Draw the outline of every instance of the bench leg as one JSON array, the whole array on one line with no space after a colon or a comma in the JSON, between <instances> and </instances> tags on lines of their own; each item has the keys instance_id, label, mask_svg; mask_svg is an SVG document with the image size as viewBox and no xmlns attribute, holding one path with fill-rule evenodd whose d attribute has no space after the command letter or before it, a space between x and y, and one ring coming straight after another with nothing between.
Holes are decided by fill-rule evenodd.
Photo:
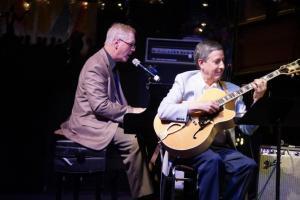
<instances>
[{"instance_id":1,"label":"bench leg","mask_svg":"<svg viewBox=\"0 0 300 200\"><path fill-rule=\"evenodd\" d=\"M74 186L73 191L73 198L74 200L78 200L79 198L79 193L80 187L82 180L82 176L75 174L77 175L73 175L73 179L74 183L73 181Z\"/></svg>"},{"instance_id":2,"label":"bench leg","mask_svg":"<svg viewBox=\"0 0 300 200\"><path fill-rule=\"evenodd\" d=\"M61 200L62 193L62 189L63 175L59 173L56 173L56 200Z\"/></svg>"},{"instance_id":3,"label":"bench leg","mask_svg":"<svg viewBox=\"0 0 300 200\"><path fill-rule=\"evenodd\" d=\"M102 188L104 184L104 179L103 181L104 176L103 173L97 173L96 178L96 182L95 180L96 184L96 191L95 196L96 194L96 200L101 200L102 198L101 199Z\"/></svg>"}]
</instances>

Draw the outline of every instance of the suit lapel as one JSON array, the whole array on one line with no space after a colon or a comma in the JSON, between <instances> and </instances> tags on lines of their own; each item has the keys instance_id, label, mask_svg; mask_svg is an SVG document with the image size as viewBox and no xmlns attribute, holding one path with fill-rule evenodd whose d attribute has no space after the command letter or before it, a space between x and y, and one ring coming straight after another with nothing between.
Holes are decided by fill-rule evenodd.
<instances>
[{"instance_id":1,"label":"suit lapel","mask_svg":"<svg viewBox=\"0 0 300 200\"><path fill-rule=\"evenodd\" d=\"M113 102L118 101L116 102L120 102L119 97L117 95L117 89L115 83L114 76L112 70L114 63L110 62L107 54L105 50L103 48L98 52L103 56L99 56L99 58L104 58L104 63L103 62L102 60L98 60L96 61L100 64L106 64L105 65L107 68L107 72L108 70L109 77L107 77L108 84L107 86L109 99ZM98 58L97 55L96 58Z\"/></svg>"},{"instance_id":2,"label":"suit lapel","mask_svg":"<svg viewBox=\"0 0 300 200\"><path fill-rule=\"evenodd\" d=\"M203 79L202 78L200 72L199 72L195 74L191 77L192 88L193 86L193 91L195 91L194 96L194 98L200 98L198 97L202 96L202 91L203 93L202 89L204 85Z\"/></svg>"},{"instance_id":3,"label":"suit lapel","mask_svg":"<svg viewBox=\"0 0 300 200\"><path fill-rule=\"evenodd\" d=\"M122 90L119 78L119 74L118 74L117 70L114 70L116 72L113 72L113 67L114 68L115 68L115 64L112 60L111 62L107 54L103 48L100 52L101 53L105 55L105 60L108 70L111 82L111 90L110 94L111 98L113 95L119 104L120 103L122 105L127 105L127 102Z\"/></svg>"}]
</instances>

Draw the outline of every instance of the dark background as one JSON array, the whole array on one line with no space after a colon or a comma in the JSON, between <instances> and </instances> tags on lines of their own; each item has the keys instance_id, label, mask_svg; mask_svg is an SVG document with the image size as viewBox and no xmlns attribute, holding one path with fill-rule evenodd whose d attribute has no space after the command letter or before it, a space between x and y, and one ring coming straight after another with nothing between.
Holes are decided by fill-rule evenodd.
<instances>
[{"instance_id":1,"label":"dark background","mask_svg":"<svg viewBox=\"0 0 300 200\"><path fill-rule=\"evenodd\" d=\"M56 38L46 43L43 36L35 36L34 41L27 35L16 35L13 26L7 21L0 37L1 87L2 116L1 141L0 188L1 192L14 191L40 191L52 185L52 163L53 131L59 128L60 123L67 118L71 110L79 72L85 60L102 46L107 29L112 23L117 21L131 24L137 31L137 50L134 56L143 61L145 53L145 42L147 37L176 39L189 38L206 38L215 39L222 43L226 50L226 64L227 68L224 79L229 80L241 85L248 83L254 79L275 70L282 65L291 62L300 57L299 26L299 1L294 0L274 0L250 1L226 0L222 1L212 0L208 1L194 0L127 0L122 2L124 6L123 10L119 10L114 6L117 1L100 1L108 3L105 10L98 9L96 17L96 33L87 52L83 55L79 53L83 46L82 39L85 29L75 29L69 37L64 40ZM140 70L128 63L119 64L124 91L130 105L147 107L149 103L149 95L146 88L147 76ZM280 76L269 82L269 96L292 99L296 106L299 101L299 90L300 82L299 77ZM156 65L158 72L162 74L170 74L162 79L162 83L172 83L177 72L193 69L193 66L180 66L166 63ZM276 137L268 127L261 127L252 138L252 142L257 150L260 144L276 145ZM286 144L300 146L297 124L292 126L283 127L282 138ZM1 12L1 19L6 19L8 15L13 15L15 11L7 6ZM197 31L204 20L207 24L203 32ZM208 8L201 6L203 2L209 2ZM248 103L251 92L244 97ZM247 146L239 147L248 153ZM99 2L90 0L89 3L94 4ZM293 114L292 118L300 117Z\"/></svg>"}]
</instances>

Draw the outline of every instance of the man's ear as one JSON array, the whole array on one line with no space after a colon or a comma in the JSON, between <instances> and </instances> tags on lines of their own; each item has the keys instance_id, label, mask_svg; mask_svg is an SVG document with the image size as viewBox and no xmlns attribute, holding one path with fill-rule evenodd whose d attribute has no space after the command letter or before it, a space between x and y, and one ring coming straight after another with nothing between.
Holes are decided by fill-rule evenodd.
<instances>
[{"instance_id":1,"label":"man's ear","mask_svg":"<svg viewBox=\"0 0 300 200\"><path fill-rule=\"evenodd\" d=\"M203 59L198 59L197 62L198 68L201 69L201 65L205 62L204 61Z\"/></svg>"},{"instance_id":2,"label":"man's ear","mask_svg":"<svg viewBox=\"0 0 300 200\"><path fill-rule=\"evenodd\" d=\"M113 45L114 43L114 48L117 49L118 49L119 45L120 40L119 42L119 40L114 40Z\"/></svg>"},{"instance_id":3,"label":"man's ear","mask_svg":"<svg viewBox=\"0 0 300 200\"><path fill-rule=\"evenodd\" d=\"M198 59L198 61L197 61L199 65L202 64L203 64L204 60L202 59Z\"/></svg>"}]
</instances>

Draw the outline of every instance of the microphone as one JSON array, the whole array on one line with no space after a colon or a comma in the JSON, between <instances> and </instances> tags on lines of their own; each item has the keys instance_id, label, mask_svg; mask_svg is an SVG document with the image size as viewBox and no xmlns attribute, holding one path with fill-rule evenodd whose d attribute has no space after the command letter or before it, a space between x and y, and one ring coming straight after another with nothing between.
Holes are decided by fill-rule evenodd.
<instances>
[{"instance_id":1,"label":"microphone","mask_svg":"<svg viewBox=\"0 0 300 200\"><path fill-rule=\"evenodd\" d=\"M140 67L145 71L152 77L155 82L156 82L160 81L160 77L149 70L144 66L142 65L140 61L136 58L135 57L132 61L133 65L137 66L135 67Z\"/></svg>"}]
</instances>

